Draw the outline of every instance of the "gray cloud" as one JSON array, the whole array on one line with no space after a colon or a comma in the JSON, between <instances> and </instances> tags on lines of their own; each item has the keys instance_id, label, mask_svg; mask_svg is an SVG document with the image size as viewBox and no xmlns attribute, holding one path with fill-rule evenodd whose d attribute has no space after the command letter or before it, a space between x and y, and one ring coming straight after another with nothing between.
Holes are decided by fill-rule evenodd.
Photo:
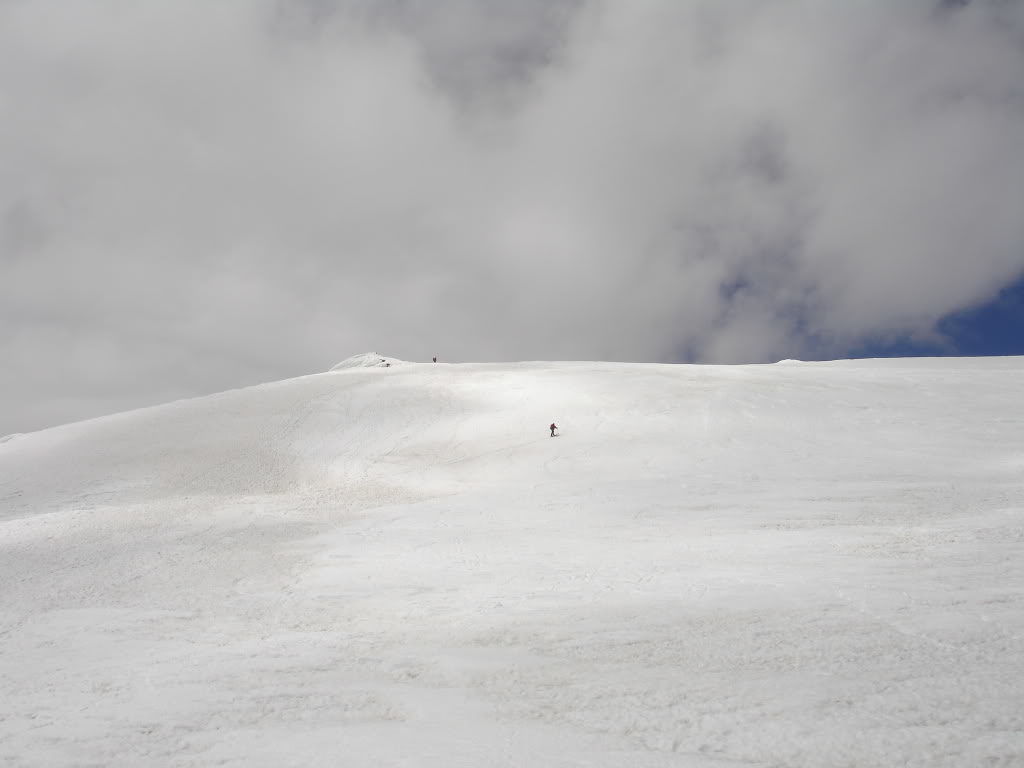
<instances>
[{"instance_id":1,"label":"gray cloud","mask_svg":"<svg viewBox=\"0 0 1024 768\"><path fill-rule=\"evenodd\" d=\"M597 358L631 360L765 361L782 357L838 355L872 337L931 333L942 315L988 299L1024 268L1024 4L997 1L828 3L805 0L663 2L408 0L285 3L262 0L125 4L106 0L65 3L5 1L0 11L0 434L177 397L325 369L344 356L369 349L411 359Z\"/></svg>"}]
</instances>

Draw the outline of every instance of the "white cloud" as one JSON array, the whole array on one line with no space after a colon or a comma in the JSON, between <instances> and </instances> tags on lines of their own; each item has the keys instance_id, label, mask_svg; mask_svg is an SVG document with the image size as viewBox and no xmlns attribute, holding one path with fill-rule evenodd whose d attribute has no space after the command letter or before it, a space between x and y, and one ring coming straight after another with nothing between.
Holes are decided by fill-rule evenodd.
<instances>
[{"instance_id":1,"label":"white cloud","mask_svg":"<svg viewBox=\"0 0 1024 768\"><path fill-rule=\"evenodd\" d=\"M928 332L942 315L989 297L1024 267L1024 5L990 0L947 9L923 0L824 4L810 0L653 2L347 2L185 2L135 5L91 0L78 3L0 2L0 344L10 374L1 385L0 432L48 424L46 402L74 398L84 416L98 409L317 370L365 348L417 359L589 358L742 361L841 353L873 335Z\"/></svg>"}]
</instances>

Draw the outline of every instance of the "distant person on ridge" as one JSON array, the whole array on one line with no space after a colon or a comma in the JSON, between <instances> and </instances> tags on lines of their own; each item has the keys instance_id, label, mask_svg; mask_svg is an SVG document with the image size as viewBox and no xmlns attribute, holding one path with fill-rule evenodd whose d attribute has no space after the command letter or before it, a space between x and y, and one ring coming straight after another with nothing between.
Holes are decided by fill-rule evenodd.
<instances>
[{"instance_id":1,"label":"distant person on ridge","mask_svg":"<svg viewBox=\"0 0 1024 768\"><path fill-rule=\"evenodd\" d=\"M552 422L550 425L550 436L552 437L556 436L556 430L558 429L556 424Z\"/></svg>"},{"instance_id":2,"label":"distant person on ridge","mask_svg":"<svg viewBox=\"0 0 1024 768\"><path fill-rule=\"evenodd\" d=\"M433 362L435 363L437 362L437 358L435 355L433 358Z\"/></svg>"}]
</instances>

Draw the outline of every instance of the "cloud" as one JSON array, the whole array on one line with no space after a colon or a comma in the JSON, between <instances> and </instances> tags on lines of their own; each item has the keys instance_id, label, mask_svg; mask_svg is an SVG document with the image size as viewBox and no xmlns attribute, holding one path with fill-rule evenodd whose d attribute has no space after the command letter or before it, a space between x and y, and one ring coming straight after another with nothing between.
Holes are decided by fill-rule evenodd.
<instances>
[{"instance_id":1,"label":"cloud","mask_svg":"<svg viewBox=\"0 0 1024 768\"><path fill-rule=\"evenodd\" d=\"M0 384L0 433L119 408L318 370L366 348L410 359L584 358L734 362L841 354L875 336L930 333L941 316L990 298L1024 268L1024 5L999 1L824 4L807 0L654 2L438 0L175 3L131 5L105 0L64 3L4 1L0 5L0 349L8 374Z\"/></svg>"}]
</instances>

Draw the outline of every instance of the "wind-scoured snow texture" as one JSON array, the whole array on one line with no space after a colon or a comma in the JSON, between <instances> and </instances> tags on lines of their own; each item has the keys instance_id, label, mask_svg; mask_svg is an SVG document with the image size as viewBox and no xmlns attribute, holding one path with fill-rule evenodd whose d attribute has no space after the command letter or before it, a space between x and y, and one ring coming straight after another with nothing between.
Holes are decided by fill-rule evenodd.
<instances>
[{"instance_id":1,"label":"wind-scoured snow texture","mask_svg":"<svg viewBox=\"0 0 1024 768\"><path fill-rule=\"evenodd\" d=\"M345 370L355 368L382 367L390 367L391 365L404 363L404 361L379 355L373 352L369 352L356 355L345 359L334 366L329 370L334 371Z\"/></svg>"},{"instance_id":2,"label":"wind-scoured snow texture","mask_svg":"<svg viewBox=\"0 0 1024 768\"><path fill-rule=\"evenodd\" d=\"M407 365L326 373L27 434L0 446L0 764L15 766L810 766L1010 766L1024 763L1024 424L1022 359L944 359L717 367L607 364ZM546 425L555 420L563 436L550 440Z\"/></svg>"}]
</instances>

